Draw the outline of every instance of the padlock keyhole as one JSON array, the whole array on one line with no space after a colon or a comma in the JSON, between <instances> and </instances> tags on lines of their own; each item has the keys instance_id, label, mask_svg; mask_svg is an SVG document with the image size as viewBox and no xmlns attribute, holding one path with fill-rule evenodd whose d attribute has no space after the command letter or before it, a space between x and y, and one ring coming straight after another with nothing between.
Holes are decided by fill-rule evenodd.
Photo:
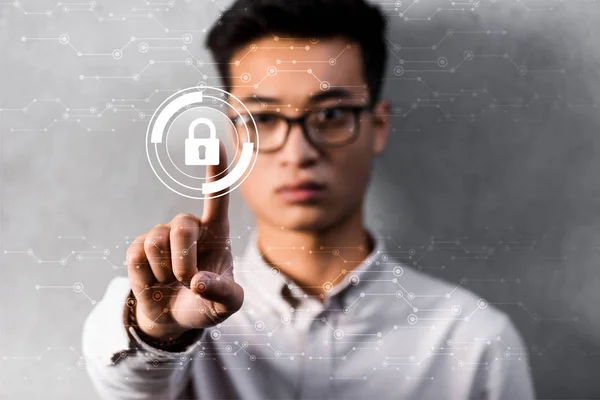
<instances>
[{"instance_id":1,"label":"padlock keyhole","mask_svg":"<svg viewBox=\"0 0 600 400\"><path fill-rule=\"evenodd\" d=\"M219 161L219 141L216 134L216 128L212 122L212 121L206 118L198 118L191 123L188 129L188 137L185 141L185 161L186 165L218 165ZM209 129L209 138L200 138L200 125L206 125Z\"/></svg>"},{"instance_id":2,"label":"padlock keyhole","mask_svg":"<svg viewBox=\"0 0 600 400\"><path fill-rule=\"evenodd\" d=\"M198 154L199 160L204 160L206 156L206 146L203 145L198 148Z\"/></svg>"}]
</instances>

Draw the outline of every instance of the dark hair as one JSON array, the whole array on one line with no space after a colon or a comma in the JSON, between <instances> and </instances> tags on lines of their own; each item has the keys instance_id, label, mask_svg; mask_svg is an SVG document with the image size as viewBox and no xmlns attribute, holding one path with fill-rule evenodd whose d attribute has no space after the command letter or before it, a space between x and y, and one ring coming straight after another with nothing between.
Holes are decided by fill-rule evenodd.
<instances>
[{"instance_id":1,"label":"dark hair","mask_svg":"<svg viewBox=\"0 0 600 400\"><path fill-rule=\"evenodd\" d=\"M206 45L213 55L226 90L230 90L232 85L229 66L233 55L236 51L257 39L269 35L285 35L300 38L323 38L342 37L358 43L362 51L365 79L369 88L372 106L379 99L387 56L385 38L386 21L378 7L369 4L364 0L237 0L222 16L209 33L206 40Z\"/></svg>"}]
</instances>

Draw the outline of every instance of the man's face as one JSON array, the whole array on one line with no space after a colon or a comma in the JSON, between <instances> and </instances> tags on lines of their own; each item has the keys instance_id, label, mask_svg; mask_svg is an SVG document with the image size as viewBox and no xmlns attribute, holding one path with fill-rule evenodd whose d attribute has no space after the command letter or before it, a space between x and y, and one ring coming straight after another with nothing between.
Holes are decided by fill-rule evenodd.
<instances>
[{"instance_id":1,"label":"man's face","mask_svg":"<svg viewBox=\"0 0 600 400\"><path fill-rule=\"evenodd\" d=\"M381 100L373 110L358 111L356 140L341 147L320 149L314 146L303 136L301 124L293 124L284 147L273 153L259 153L254 169L241 186L243 196L258 220L269 225L292 230L309 231L325 230L360 211L369 179L373 157L383 151L387 140L389 103ZM255 119L261 121L261 113L276 113L289 117L298 117L307 111L338 106L366 106L369 101L369 93L363 73L362 54L359 45L342 38L320 40L317 44L307 39L298 39L266 37L256 41L234 54L230 65L231 93L245 104ZM319 118L335 118L335 114L325 114ZM259 139L264 138L259 127Z\"/></svg>"}]
</instances>

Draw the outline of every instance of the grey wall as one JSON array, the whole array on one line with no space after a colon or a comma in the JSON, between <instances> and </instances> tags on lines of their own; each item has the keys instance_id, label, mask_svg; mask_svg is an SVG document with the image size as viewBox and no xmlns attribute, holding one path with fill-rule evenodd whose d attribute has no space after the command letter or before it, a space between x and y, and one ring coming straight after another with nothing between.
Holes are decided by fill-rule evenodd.
<instances>
[{"instance_id":1,"label":"grey wall","mask_svg":"<svg viewBox=\"0 0 600 400\"><path fill-rule=\"evenodd\" d=\"M368 218L404 250L415 249L415 256L405 262L456 283L466 277L466 285L509 313L527 341L538 396L548 398L600 398L599 273L597 263L600 247L598 99L599 95L600 5L594 1L486 0L452 3L448 1L403 2L396 10L392 1L383 5L390 20L390 62L385 92L393 102L393 139L386 155L379 160L369 199ZM0 3L0 399L54 399L96 398L80 360L81 325L113 276L126 274L123 263L127 240L182 211L201 213L202 203L181 198L161 186L146 161L144 142L148 116L172 91L204 82L219 85L202 43L205 33L226 3L222 1L145 2L105 0L92 7L82 2L65 6L49 1L33 0L16 7L8 2ZM252 219L236 193L231 208L235 251L243 249ZM188 51L206 64L200 68L186 67L182 36L187 33L194 35ZM139 38L125 47L119 60L112 57L112 50L125 46L132 36ZM149 52L139 52L141 41L150 44ZM60 34L69 34L69 44L60 44ZM75 282L83 283L83 293L72 290ZM142 72L137 82L130 76Z\"/></svg>"}]
</instances>

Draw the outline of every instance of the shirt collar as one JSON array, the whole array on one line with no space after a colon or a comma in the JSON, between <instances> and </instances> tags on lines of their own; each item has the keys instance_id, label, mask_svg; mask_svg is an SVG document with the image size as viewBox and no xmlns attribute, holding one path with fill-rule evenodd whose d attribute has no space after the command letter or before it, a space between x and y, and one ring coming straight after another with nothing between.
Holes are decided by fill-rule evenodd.
<instances>
[{"instance_id":1,"label":"shirt collar","mask_svg":"<svg viewBox=\"0 0 600 400\"><path fill-rule=\"evenodd\" d=\"M256 231L251 236L245 251L241 257L236 257L234 273L236 281L246 290L250 290L264 297L274 306L287 310L291 307L296 307L310 300L320 303L320 299L307 294L290 279L284 275L278 267L269 265L264 259L258 246L258 236ZM383 272L380 264L388 260L385 245L385 238L377 232L370 229L366 229L373 241L373 249L358 266L339 277L338 281L332 283L328 292L326 287L325 304L334 299L340 300L340 306L345 307L350 299L356 297L349 294L362 292L370 281L377 280L377 274ZM264 253L268 253L268 247Z\"/></svg>"}]
</instances>

